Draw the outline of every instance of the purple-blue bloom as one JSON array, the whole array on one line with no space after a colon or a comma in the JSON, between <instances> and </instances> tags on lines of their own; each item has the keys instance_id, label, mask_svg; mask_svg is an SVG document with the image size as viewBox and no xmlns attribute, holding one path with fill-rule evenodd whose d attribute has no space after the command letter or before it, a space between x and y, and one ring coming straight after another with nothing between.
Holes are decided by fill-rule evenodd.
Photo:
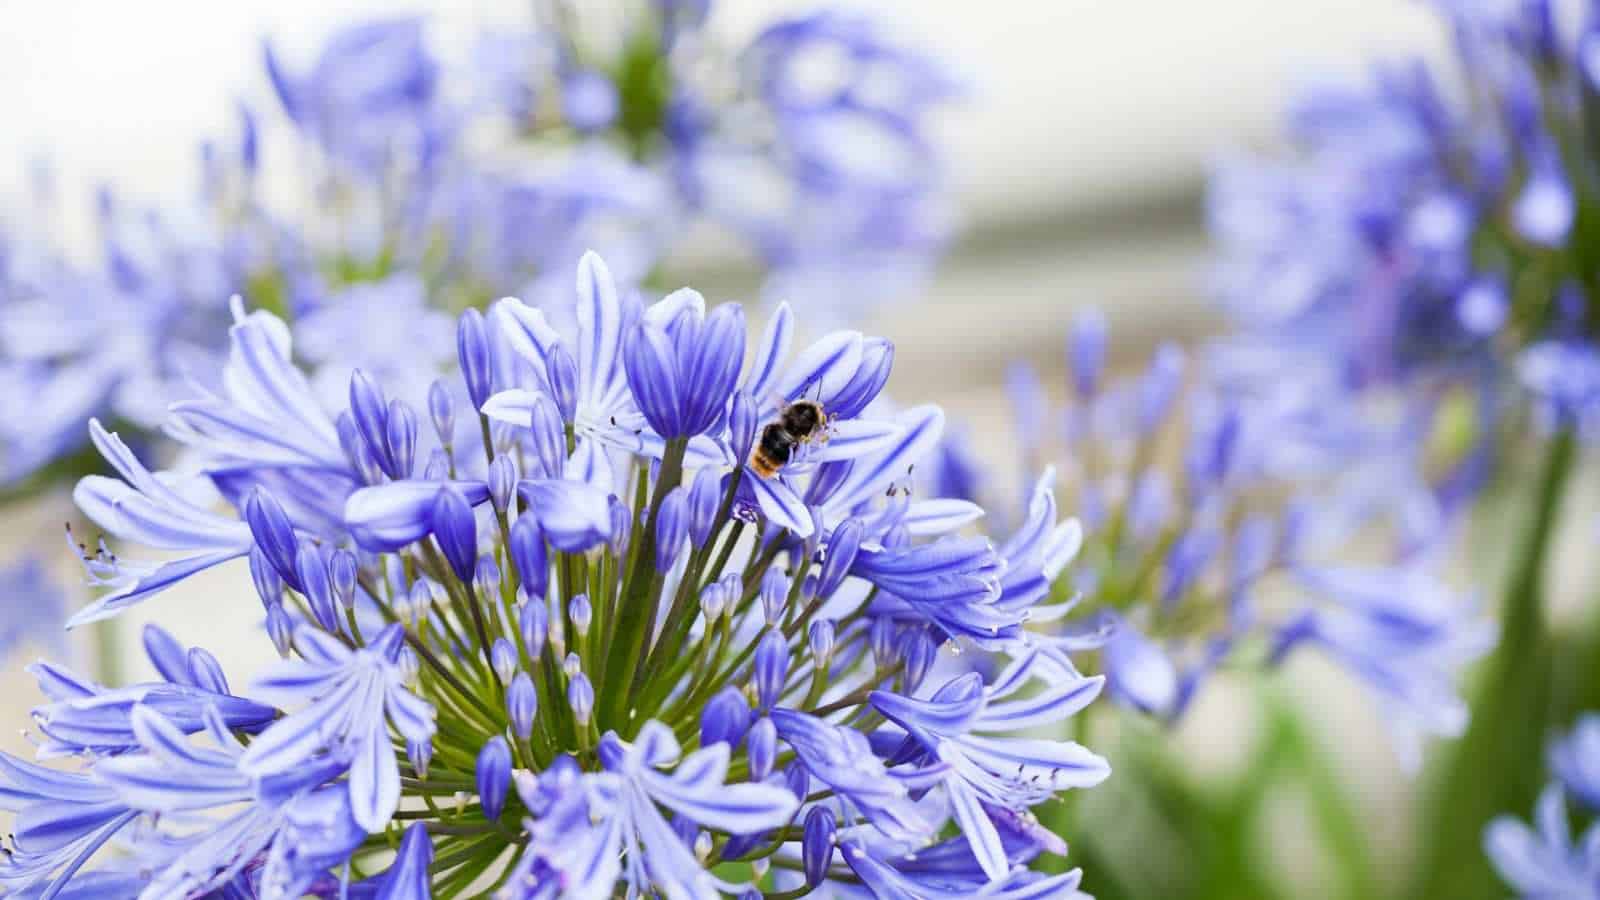
<instances>
[{"instance_id":1,"label":"purple-blue bloom","mask_svg":"<svg viewBox=\"0 0 1600 900\"><path fill-rule=\"evenodd\" d=\"M993 543L975 530L985 511L970 499L912 496L914 469L939 450L945 416L934 406L885 411L893 348L885 338L835 330L794 353L795 312L778 306L747 357L742 310L682 289L648 306L618 288L598 255L577 262L575 308L504 299L487 318L469 310L456 325L461 394L429 389L427 419L385 383L385 366L355 368L331 407L293 362L288 328L266 311L238 315L222 385L171 412L198 486L146 467L118 438L91 424L92 439L122 478L87 477L77 491L89 514L118 539L151 544L178 556L161 567L125 561L103 542L85 565L106 591L78 620L113 616L191 573L231 561L252 583L238 600L285 659L240 689L216 657L151 626L144 643L161 681L107 688L46 662L32 669L50 701L35 712L41 756L70 759L78 770L51 782L22 763L0 772L25 820L61 818L56 839L19 826L17 853L0 878L59 897L111 884L156 896L432 896L489 872L506 898L607 898L619 891L703 898L804 885L918 895L1072 896L1080 875L1036 876L1026 866L1041 853L1066 853L1031 810L1106 777L1106 761L1078 744L1022 732L1063 722L1098 695L1103 679L1082 676L1067 655L1104 643L1092 628L1045 633L1053 584L1083 544L1077 522L1059 520L1049 478L1042 480L1016 529ZM752 436L799 399L821 405L824 420L775 472L750 463ZM721 862L747 862L759 882L738 883ZM947 827L965 830L968 840L932 844ZM115 833L119 840L86 870L83 861Z\"/></svg>"}]
</instances>

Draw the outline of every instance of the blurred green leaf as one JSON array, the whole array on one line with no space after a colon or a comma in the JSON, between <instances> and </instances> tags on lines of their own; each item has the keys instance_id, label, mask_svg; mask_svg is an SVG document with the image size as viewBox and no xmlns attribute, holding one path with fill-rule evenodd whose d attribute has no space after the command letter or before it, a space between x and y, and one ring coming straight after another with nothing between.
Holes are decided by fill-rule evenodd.
<instances>
[{"instance_id":1,"label":"blurred green leaf","mask_svg":"<svg viewBox=\"0 0 1600 900\"><path fill-rule=\"evenodd\" d=\"M1424 796L1419 821L1423 830L1409 895L1420 900L1502 898L1506 890L1481 852L1481 834L1488 821L1499 813L1527 814L1543 781L1541 761L1546 737L1556 720L1552 706L1553 643L1547 638L1544 619L1545 570L1563 496L1575 455L1576 437L1568 430L1550 442L1539 478L1532 513L1524 528L1503 599L1500 643L1482 670L1468 731L1457 743L1442 748L1445 755Z\"/></svg>"}]
</instances>

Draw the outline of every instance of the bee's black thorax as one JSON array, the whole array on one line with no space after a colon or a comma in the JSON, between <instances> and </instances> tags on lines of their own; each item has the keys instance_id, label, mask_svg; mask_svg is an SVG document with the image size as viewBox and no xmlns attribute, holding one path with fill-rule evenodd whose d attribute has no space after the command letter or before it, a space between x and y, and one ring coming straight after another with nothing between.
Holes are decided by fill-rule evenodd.
<instances>
[{"instance_id":1,"label":"bee's black thorax","mask_svg":"<svg viewBox=\"0 0 1600 900\"><path fill-rule=\"evenodd\" d=\"M824 414L820 405L814 401L800 400L791 403L782 410L779 422L784 430L795 440L802 441L809 439L817 429L821 427L824 421Z\"/></svg>"}]
</instances>

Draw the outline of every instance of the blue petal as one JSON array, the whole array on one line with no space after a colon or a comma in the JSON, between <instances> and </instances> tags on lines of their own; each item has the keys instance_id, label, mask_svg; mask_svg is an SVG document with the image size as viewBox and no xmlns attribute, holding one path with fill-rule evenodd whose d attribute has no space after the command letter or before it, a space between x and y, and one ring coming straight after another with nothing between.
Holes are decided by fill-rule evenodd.
<instances>
[{"instance_id":1,"label":"blue petal","mask_svg":"<svg viewBox=\"0 0 1600 900\"><path fill-rule=\"evenodd\" d=\"M784 301L775 309L767 324L757 348L751 367L741 387L759 402L766 402L776 389L779 368L788 354L794 335L794 315L788 303Z\"/></svg>"},{"instance_id":2,"label":"blue petal","mask_svg":"<svg viewBox=\"0 0 1600 900\"><path fill-rule=\"evenodd\" d=\"M472 505L478 505L488 500L488 488L484 482L462 481L444 482L413 480L404 480L360 489L352 493L346 500L344 513L345 521L357 543L366 549L378 552L393 551L419 539L430 532L432 508L441 487L448 486L459 493Z\"/></svg>"},{"instance_id":3,"label":"blue petal","mask_svg":"<svg viewBox=\"0 0 1600 900\"><path fill-rule=\"evenodd\" d=\"M580 336L578 357L580 381L580 402L600 409L613 384L622 377L619 361L619 349L623 340L624 314L611 273L602 259L591 251L584 254L579 263L577 275L577 316Z\"/></svg>"},{"instance_id":4,"label":"blue petal","mask_svg":"<svg viewBox=\"0 0 1600 900\"><path fill-rule=\"evenodd\" d=\"M406 829L394 860L385 874L382 888L378 892L376 900L431 900L431 883L428 869L433 860L433 848L423 822L415 822Z\"/></svg>"}]
</instances>

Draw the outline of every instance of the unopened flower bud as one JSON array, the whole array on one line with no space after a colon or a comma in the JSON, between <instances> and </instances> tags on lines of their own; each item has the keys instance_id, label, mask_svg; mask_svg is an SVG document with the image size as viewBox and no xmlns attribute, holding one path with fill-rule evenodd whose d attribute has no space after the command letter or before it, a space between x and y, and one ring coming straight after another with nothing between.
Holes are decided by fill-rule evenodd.
<instances>
[{"instance_id":1,"label":"unopened flower bud","mask_svg":"<svg viewBox=\"0 0 1600 900\"><path fill-rule=\"evenodd\" d=\"M705 467L698 472L690 489L688 503L690 536L696 546L702 546L710 540L723 493L722 486L722 473L715 467Z\"/></svg>"},{"instance_id":2,"label":"unopened flower bud","mask_svg":"<svg viewBox=\"0 0 1600 900\"><path fill-rule=\"evenodd\" d=\"M426 778L433 755L433 746L431 740L426 739L421 741L407 741L407 757L414 771L418 777Z\"/></svg>"},{"instance_id":3,"label":"unopened flower bud","mask_svg":"<svg viewBox=\"0 0 1600 900\"><path fill-rule=\"evenodd\" d=\"M835 642L835 626L832 619L819 619L812 622L808 629L808 645L814 661L820 667L826 665L831 658Z\"/></svg>"},{"instance_id":4,"label":"unopened flower bud","mask_svg":"<svg viewBox=\"0 0 1600 900\"><path fill-rule=\"evenodd\" d=\"M359 567L354 553L346 549L334 550L330 557L328 563L330 583L335 599L346 611L354 608Z\"/></svg>"},{"instance_id":5,"label":"unopened flower bud","mask_svg":"<svg viewBox=\"0 0 1600 900\"><path fill-rule=\"evenodd\" d=\"M746 743L750 769L750 781L761 782L772 772L777 753L777 734L775 725L769 717L762 717L750 728Z\"/></svg>"},{"instance_id":6,"label":"unopened flower bud","mask_svg":"<svg viewBox=\"0 0 1600 900\"><path fill-rule=\"evenodd\" d=\"M713 696L702 711L700 722L701 745L706 746L723 741L731 746L737 745L749 727L751 712L748 702L740 691L730 685Z\"/></svg>"},{"instance_id":7,"label":"unopened flower bud","mask_svg":"<svg viewBox=\"0 0 1600 900\"><path fill-rule=\"evenodd\" d=\"M436 380L430 386L428 393L428 404L430 417L440 444L446 447L452 446L454 434L454 405L448 389L442 381Z\"/></svg>"},{"instance_id":8,"label":"unopened flower bud","mask_svg":"<svg viewBox=\"0 0 1600 900\"><path fill-rule=\"evenodd\" d=\"M509 744L502 736L496 735L486 742L477 757L475 770L477 790L485 817L491 821L497 821L503 809L510 783L512 760Z\"/></svg>"},{"instance_id":9,"label":"unopened flower bud","mask_svg":"<svg viewBox=\"0 0 1600 900\"><path fill-rule=\"evenodd\" d=\"M656 550L655 567L658 572L669 572L675 564L688 536L687 505L687 491L680 485L668 493L659 506L656 522Z\"/></svg>"},{"instance_id":10,"label":"unopened flower bud","mask_svg":"<svg viewBox=\"0 0 1600 900\"><path fill-rule=\"evenodd\" d=\"M503 513L509 510L519 476L515 461L510 454L497 456L488 466L487 484L491 500L496 510Z\"/></svg>"},{"instance_id":11,"label":"unopened flower bud","mask_svg":"<svg viewBox=\"0 0 1600 900\"><path fill-rule=\"evenodd\" d=\"M531 599L523 604L519 612L519 631L526 652L531 661L537 662L541 655L548 631L548 612L543 599Z\"/></svg>"},{"instance_id":12,"label":"unopened flower bud","mask_svg":"<svg viewBox=\"0 0 1600 900\"><path fill-rule=\"evenodd\" d=\"M386 447L392 470L389 474L396 479L410 478L414 472L416 441L418 426L416 414L410 406L402 401L396 400L390 403L387 416L385 437Z\"/></svg>"},{"instance_id":13,"label":"unopened flower bud","mask_svg":"<svg viewBox=\"0 0 1600 900\"><path fill-rule=\"evenodd\" d=\"M518 672L512 680L507 690L506 699L507 711L513 734L521 740L527 740L531 735L538 706L536 688L527 672Z\"/></svg>"},{"instance_id":14,"label":"unopened flower bud","mask_svg":"<svg viewBox=\"0 0 1600 900\"><path fill-rule=\"evenodd\" d=\"M700 595L700 606L708 626L715 623L727 609L727 595L721 583L714 582L705 586Z\"/></svg>"},{"instance_id":15,"label":"unopened flower bud","mask_svg":"<svg viewBox=\"0 0 1600 900\"><path fill-rule=\"evenodd\" d=\"M510 642L503 637L494 638L491 648L490 656L493 669L503 682L509 681L518 669L518 659L517 652Z\"/></svg>"},{"instance_id":16,"label":"unopened flower bud","mask_svg":"<svg viewBox=\"0 0 1600 900\"><path fill-rule=\"evenodd\" d=\"M458 319L457 344L459 365L466 384L473 410L481 409L492 393L491 362L489 343L482 313L475 308L468 308Z\"/></svg>"},{"instance_id":17,"label":"unopened flower bud","mask_svg":"<svg viewBox=\"0 0 1600 900\"><path fill-rule=\"evenodd\" d=\"M764 710L769 709L776 703L782 694L789 664L789 648L781 630L772 627L763 636L755 652L754 661L755 682L760 705Z\"/></svg>"},{"instance_id":18,"label":"unopened flower bud","mask_svg":"<svg viewBox=\"0 0 1600 900\"><path fill-rule=\"evenodd\" d=\"M589 723L594 705L594 693L593 688L587 676L580 672L569 683L567 691L568 703L579 725L586 728Z\"/></svg>"},{"instance_id":19,"label":"unopened flower bud","mask_svg":"<svg viewBox=\"0 0 1600 900\"><path fill-rule=\"evenodd\" d=\"M475 575L475 580L478 588L486 598L492 599L498 594L501 583L501 572L493 556L484 553L478 560Z\"/></svg>"},{"instance_id":20,"label":"unopened flower bud","mask_svg":"<svg viewBox=\"0 0 1600 900\"><path fill-rule=\"evenodd\" d=\"M402 646L397 654L396 665L402 677L403 682L414 687L418 682L420 671L420 662L415 652L408 646Z\"/></svg>"},{"instance_id":21,"label":"unopened flower bud","mask_svg":"<svg viewBox=\"0 0 1600 900\"><path fill-rule=\"evenodd\" d=\"M776 566L767 570L762 579L760 597L766 624L770 627L781 623L790 586L789 579Z\"/></svg>"},{"instance_id":22,"label":"unopened flower bud","mask_svg":"<svg viewBox=\"0 0 1600 900\"><path fill-rule=\"evenodd\" d=\"M802 843L802 857L806 886L814 888L822 882L833 857L837 830L835 815L826 806L814 806L807 813L804 824Z\"/></svg>"},{"instance_id":23,"label":"unopened flower bud","mask_svg":"<svg viewBox=\"0 0 1600 900\"><path fill-rule=\"evenodd\" d=\"M593 620L593 608L586 594L579 594L568 603L568 614L577 635L580 640L587 637Z\"/></svg>"},{"instance_id":24,"label":"unopened flower bud","mask_svg":"<svg viewBox=\"0 0 1600 900\"><path fill-rule=\"evenodd\" d=\"M858 518L850 518L835 528L827 545L826 556L821 569L816 590L817 596L830 597L842 584L857 556L864 529L862 521Z\"/></svg>"},{"instance_id":25,"label":"unopened flower bud","mask_svg":"<svg viewBox=\"0 0 1600 900\"><path fill-rule=\"evenodd\" d=\"M522 589L530 598L542 601L547 589L549 573L549 556L543 532L532 512L524 512L510 528L510 554L521 581Z\"/></svg>"},{"instance_id":26,"label":"unopened flower bud","mask_svg":"<svg viewBox=\"0 0 1600 900\"><path fill-rule=\"evenodd\" d=\"M292 641L293 623L281 604L275 604L268 608L266 618L266 629L275 647L281 656L287 658L292 647Z\"/></svg>"}]
</instances>

